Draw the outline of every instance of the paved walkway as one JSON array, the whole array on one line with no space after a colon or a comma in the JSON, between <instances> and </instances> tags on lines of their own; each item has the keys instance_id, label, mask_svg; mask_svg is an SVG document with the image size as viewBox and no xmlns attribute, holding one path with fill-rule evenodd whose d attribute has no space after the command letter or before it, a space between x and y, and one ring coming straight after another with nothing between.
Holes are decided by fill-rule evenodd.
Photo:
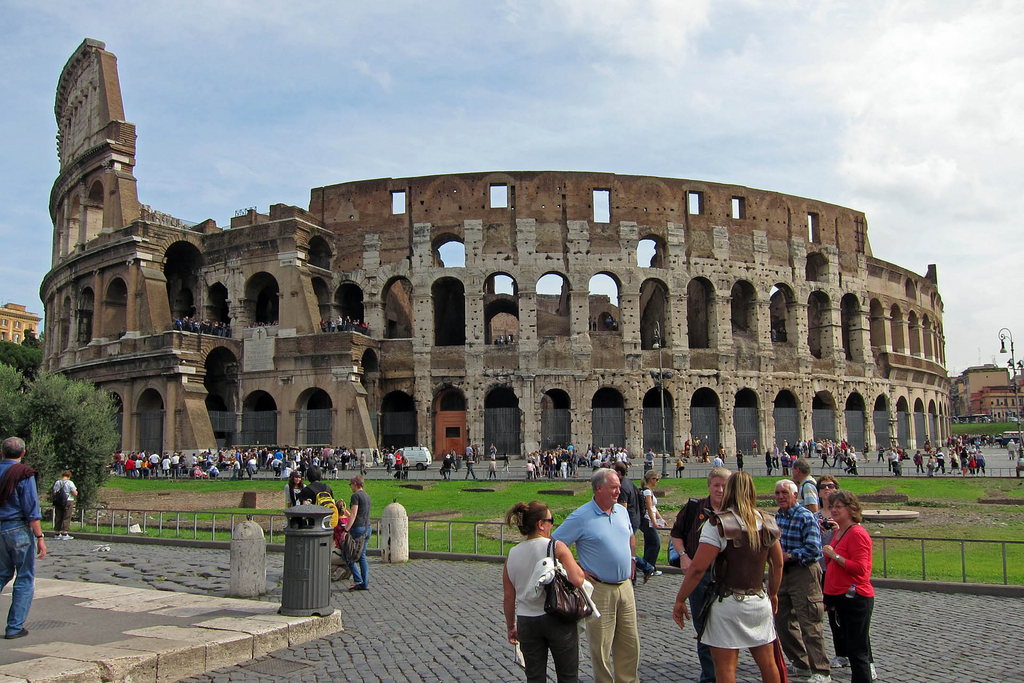
<instances>
[{"instance_id":1,"label":"paved walkway","mask_svg":"<svg viewBox=\"0 0 1024 683\"><path fill-rule=\"evenodd\" d=\"M467 681L522 681L523 677L512 661L501 614L501 566L496 564L423 560L401 565L384 565L371 560L370 592L347 593L338 584L331 603L341 611L346 631L275 651L254 661L209 672L190 680L197 682L258 681ZM873 622L873 644L880 680L931 683L1024 681L1024 664L1018 654L1020 635L1024 630L1024 599L879 590ZM224 595L228 584L229 552L110 543L110 551L96 551L96 541L50 542L51 554L38 567L39 576L192 593ZM681 631L671 619L670 608L679 584L678 577L664 576L636 589L642 649L641 679L645 681L694 681L698 672L692 630ZM269 602L278 599L282 572L282 555L268 555ZM758 680L748 655L741 656L740 681ZM585 642L581 643L581 680L592 680ZM109 628L116 615L97 616L96 629ZM834 672L836 681L849 681L849 669ZM4 591L0 610L6 610L10 592ZM32 612L27 625L31 630L38 613Z\"/></svg>"}]
</instances>

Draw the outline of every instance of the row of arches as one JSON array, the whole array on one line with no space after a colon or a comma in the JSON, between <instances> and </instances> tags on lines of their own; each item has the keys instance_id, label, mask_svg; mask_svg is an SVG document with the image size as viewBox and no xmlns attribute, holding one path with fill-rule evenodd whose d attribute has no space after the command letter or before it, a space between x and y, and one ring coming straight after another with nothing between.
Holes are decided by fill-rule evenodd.
<instances>
[{"instance_id":1,"label":"row of arches","mask_svg":"<svg viewBox=\"0 0 1024 683\"><path fill-rule=\"evenodd\" d=\"M944 363L944 345L942 339L941 325L926 313L920 315L912 309L906 311L896 302L886 309L878 299L871 299L870 304L870 341L872 346L890 349L894 352L908 354Z\"/></svg>"}]
</instances>

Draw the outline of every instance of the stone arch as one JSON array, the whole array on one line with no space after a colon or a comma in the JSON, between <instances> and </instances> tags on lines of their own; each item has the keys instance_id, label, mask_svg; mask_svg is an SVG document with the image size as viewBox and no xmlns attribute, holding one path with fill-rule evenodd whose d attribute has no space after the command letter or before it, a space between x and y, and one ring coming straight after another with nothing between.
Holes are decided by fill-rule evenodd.
<instances>
[{"instance_id":1,"label":"stone arch","mask_svg":"<svg viewBox=\"0 0 1024 683\"><path fill-rule=\"evenodd\" d=\"M904 333L904 322L902 312L898 304L893 304L890 310L891 342L893 351L897 353L904 353L906 349Z\"/></svg>"},{"instance_id":2,"label":"stone arch","mask_svg":"<svg viewBox=\"0 0 1024 683\"><path fill-rule=\"evenodd\" d=\"M566 446L572 442L571 415L571 398L563 389L553 388L545 391L541 396L540 402L541 414L541 449L552 449Z\"/></svg>"},{"instance_id":3,"label":"stone arch","mask_svg":"<svg viewBox=\"0 0 1024 683\"><path fill-rule=\"evenodd\" d=\"M464 267L466 263L466 250L464 241L461 236L451 233L443 233L433 238L432 245L433 266L445 268L458 267Z\"/></svg>"},{"instance_id":4,"label":"stone arch","mask_svg":"<svg viewBox=\"0 0 1024 683\"><path fill-rule=\"evenodd\" d=\"M604 387L597 390L594 394L591 401L592 425L592 444L597 447L623 446L625 441L625 403L622 393L613 387Z\"/></svg>"},{"instance_id":5,"label":"stone arch","mask_svg":"<svg viewBox=\"0 0 1024 683\"><path fill-rule=\"evenodd\" d=\"M817 391L812 400L812 430L814 440L836 440L836 426L835 422L836 402L831 392L827 391Z\"/></svg>"},{"instance_id":6,"label":"stone arch","mask_svg":"<svg viewBox=\"0 0 1024 683\"><path fill-rule=\"evenodd\" d=\"M914 403L914 436L916 448L923 449L928 438L927 429L927 421L925 411L924 403L921 398L917 398Z\"/></svg>"},{"instance_id":7,"label":"stone arch","mask_svg":"<svg viewBox=\"0 0 1024 683\"><path fill-rule=\"evenodd\" d=\"M215 322L230 325L231 322L228 291L225 285L219 281L209 286L207 293L206 318Z\"/></svg>"},{"instance_id":8,"label":"stone arch","mask_svg":"<svg viewBox=\"0 0 1024 683\"><path fill-rule=\"evenodd\" d=\"M652 450L658 453L674 454L674 399L672 393L666 388L662 394L661 385L652 388L645 393L642 403L643 411L643 442L642 446L644 451Z\"/></svg>"},{"instance_id":9,"label":"stone arch","mask_svg":"<svg viewBox=\"0 0 1024 683\"><path fill-rule=\"evenodd\" d=\"M365 313L363 293L362 289L354 283L350 282L344 282L337 289L334 296L334 306L337 313L343 320L348 319L355 323L360 323L364 321Z\"/></svg>"},{"instance_id":10,"label":"stone arch","mask_svg":"<svg viewBox=\"0 0 1024 683\"><path fill-rule=\"evenodd\" d=\"M771 331L771 342L779 344L787 344L796 339L797 319L795 308L795 296L790 286L784 283L776 283L770 291L769 303Z\"/></svg>"},{"instance_id":11,"label":"stone arch","mask_svg":"<svg viewBox=\"0 0 1024 683\"><path fill-rule=\"evenodd\" d=\"M171 244L164 253L164 271L168 301L172 318L196 318L196 295L199 285L199 274L204 262L202 254L196 246L186 241L178 241Z\"/></svg>"},{"instance_id":12,"label":"stone arch","mask_svg":"<svg viewBox=\"0 0 1024 683\"><path fill-rule=\"evenodd\" d=\"M332 312L331 297L327 283L322 277L312 277L311 282L312 288L317 301L318 313L320 321L328 321L332 319Z\"/></svg>"},{"instance_id":13,"label":"stone arch","mask_svg":"<svg viewBox=\"0 0 1024 683\"><path fill-rule=\"evenodd\" d=\"M434 281L431 288L434 317L434 346L464 346L466 337L465 289L460 279L449 277L443 277Z\"/></svg>"},{"instance_id":14,"label":"stone arch","mask_svg":"<svg viewBox=\"0 0 1024 683\"><path fill-rule=\"evenodd\" d=\"M671 336L672 328L670 316L670 308L669 289L663 281L656 279L647 279L642 284L640 290L640 299L641 321L640 325L641 347L645 351L654 348L656 329L660 329L660 343L662 348L671 347Z\"/></svg>"},{"instance_id":15,"label":"stone arch","mask_svg":"<svg viewBox=\"0 0 1024 683\"><path fill-rule=\"evenodd\" d=\"M278 409L277 402L271 394L263 390L256 390L245 396L242 407L242 426L240 442L245 445L274 445L278 443Z\"/></svg>"},{"instance_id":16,"label":"stone arch","mask_svg":"<svg viewBox=\"0 0 1024 683\"><path fill-rule=\"evenodd\" d=\"M512 276L502 271L488 276L484 283L483 300L485 331L485 344L511 343L520 340L519 300L518 284Z\"/></svg>"},{"instance_id":17,"label":"stone arch","mask_svg":"<svg viewBox=\"0 0 1024 683\"><path fill-rule=\"evenodd\" d=\"M81 243L81 216L82 208L80 195L76 193L71 200L70 207L66 219L67 227L63 235L60 248L62 257L69 255L73 246Z\"/></svg>"},{"instance_id":18,"label":"stone arch","mask_svg":"<svg viewBox=\"0 0 1024 683\"><path fill-rule=\"evenodd\" d=\"M690 348L710 348L712 336L713 322L715 318L714 293L714 285L705 277L695 277L688 282L687 289L687 308L688 342Z\"/></svg>"},{"instance_id":19,"label":"stone arch","mask_svg":"<svg viewBox=\"0 0 1024 683\"><path fill-rule=\"evenodd\" d=\"M718 447L721 442L720 431L720 399L717 393L712 389L705 386L696 390L691 397L690 406L692 439L695 444L699 440L699 453L695 450L695 454L702 454L706 445L709 454L713 457L718 451Z\"/></svg>"},{"instance_id":20,"label":"stone arch","mask_svg":"<svg viewBox=\"0 0 1024 683\"><path fill-rule=\"evenodd\" d=\"M805 268L805 280L812 283L827 280L829 263L827 258L820 252L807 253Z\"/></svg>"},{"instance_id":21,"label":"stone arch","mask_svg":"<svg viewBox=\"0 0 1024 683\"><path fill-rule=\"evenodd\" d=\"M434 401L434 454L439 457L448 452L453 451L457 454L462 454L469 443L469 437L467 425L466 400L465 396L461 389L455 387L447 386L438 392Z\"/></svg>"},{"instance_id":22,"label":"stone arch","mask_svg":"<svg viewBox=\"0 0 1024 683\"><path fill-rule=\"evenodd\" d=\"M591 277L589 282L588 309L588 315L591 322L591 333L598 333L616 336L620 334L621 322L620 298L621 290L621 283L615 275L607 272L600 272Z\"/></svg>"},{"instance_id":23,"label":"stone arch","mask_svg":"<svg viewBox=\"0 0 1024 683\"><path fill-rule=\"evenodd\" d=\"M123 449L123 439L124 407L121 395L115 391L108 391L114 414L114 423L115 429L118 435L117 451Z\"/></svg>"},{"instance_id":24,"label":"stone arch","mask_svg":"<svg viewBox=\"0 0 1024 683\"><path fill-rule=\"evenodd\" d=\"M333 421L334 416L333 401L329 393L320 387L310 387L305 390L296 398L296 443L302 445L328 445L333 443Z\"/></svg>"},{"instance_id":25,"label":"stone arch","mask_svg":"<svg viewBox=\"0 0 1024 683\"><path fill-rule=\"evenodd\" d=\"M758 448L754 445L762 443L759 397L755 391L746 387L736 392L734 399L733 416L736 444L736 449L748 455L757 456Z\"/></svg>"},{"instance_id":26,"label":"stone arch","mask_svg":"<svg viewBox=\"0 0 1024 683\"><path fill-rule=\"evenodd\" d=\"M909 354L916 356L921 356L921 337L917 314L914 310L909 310L907 318L908 340Z\"/></svg>"},{"instance_id":27,"label":"stone arch","mask_svg":"<svg viewBox=\"0 0 1024 683\"><path fill-rule=\"evenodd\" d=\"M204 386L207 391L205 403L218 447L225 447L234 444L237 427L236 406L238 387L239 362L234 353L226 347L219 346L214 348L208 353L204 362Z\"/></svg>"},{"instance_id":28,"label":"stone arch","mask_svg":"<svg viewBox=\"0 0 1024 683\"><path fill-rule=\"evenodd\" d=\"M870 304L870 343L873 348L881 348L885 346L885 312L881 302L877 299L871 299Z\"/></svg>"},{"instance_id":29,"label":"stone arch","mask_svg":"<svg viewBox=\"0 0 1024 683\"><path fill-rule=\"evenodd\" d=\"M522 449L521 444L521 413L519 405L519 398L512 387L500 386L487 391L484 401L484 451L494 444L498 453L504 455L519 455Z\"/></svg>"},{"instance_id":30,"label":"stone arch","mask_svg":"<svg viewBox=\"0 0 1024 683\"><path fill-rule=\"evenodd\" d=\"M104 187L101 179L95 179L90 186L85 205L85 234L81 236L81 242L84 244L99 236L105 225L104 202Z\"/></svg>"},{"instance_id":31,"label":"stone arch","mask_svg":"<svg viewBox=\"0 0 1024 683\"><path fill-rule=\"evenodd\" d=\"M556 271L550 271L539 278L536 284L537 337L566 336L570 334L571 313L570 284L564 274Z\"/></svg>"},{"instance_id":32,"label":"stone arch","mask_svg":"<svg viewBox=\"0 0 1024 683\"><path fill-rule=\"evenodd\" d=\"M664 268L665 258L667 251L664 239L655 234L649 234L639 240L636 251L637 265L641 268Z\"/></svg>"},{"instance_id":33,"label":"stone arch","mask_svg":"<svg viewBox=\"0 0 1024 683\"><path fill-rule=\"evenodd\" d=\"M76 339L78 344L83 346L89 344L93 337L93 325L94 303L95 299L93 291L91 287L84 287L80 292L78 298L76 315L77 313L78 326Z\"/></svg>"},{"instance_id":34,"label":"stone arch","mask_svg":"<svg viewBox=\"0 0 1024 683\"><path fill-rule=\"evenodd\" d=\"M415 402L411 396L403 391L397 390L385 395L381 402L379 424L380 442L382 446L398 448L417 445L417 416Z\"/></svg>"},{"instance_id":35,"label":"stone arch","mask_svg":"<svg viewBox=\"0 0 1024 683\"><path fill-rule=\"evenodd\" d=\"M773 402L773 413L775 425L775 444L780 448L794 445L801 440L801 420L799 402L795 393L785 389L778 392Z\"/></svg>"},{"instance_id":36,"label":"stone arch","mask_svg":"<svg viewBox=\"0 0 1024 683\"><path fill-rule=\"evenodd\" d=\"M889 447L891 443L892 433L890 422L889 400L885 394L879 394L874 401L872 416L876 448ZM867 447L865 444L865 452Z\"/></svg>"},{"instance_id":37,"label":"stone arch","mask_svg":"<svg viewBox=\"0 0 1024 683\"><path fill-rule=\"evenodd\" d=\"M261 271L250 277L245 286L245 296L250 315L251 321L256 324L268 325L277 324L279 320L279 286L275 277L267 272Z\"/></svg>"},{"instance_id":38,"label":"stone arch","mask_svg":"<svg viewBox=\"0 0 1024 683\"><path fill-rule=\"evenodd\" d=\"M922 351L925 358L930 359L935 359L934 345L935 341L934 336L934 332L931 319L926 313L922 319L921 327L922 333Z\"/></svg>"},{"instance_id":39,"label":"stone arch","mask_svg":"<svg viewBox=\"0 0 1024 683\"><path fill-rule=\"evenodd\" d=\"M911 277L907 277L905 284L905 295L908 300L913 301L917 301L917 288L915 283Z\"/></svg>"},{"instance_id":40,"label":"stone arch","mask_svg":"<svg viewBox=\"0 0 1024 683\"><path fill-rule=\"evenodd\" d=\"M404 339L413 337L413 309L412 302L413 288L411 282L407 278L398 277L391 280L387 283L382 293L382 299L385 323L384 337L390 339Z\"/></svg>"},{"instance_id":41,"label":"stone arch","mask_svg":"<svg viewBox=\"0 0 1024 683\"><path fill-rule=\"evenodd\" d=\"M121 277L113 277L107 285L103 301L103 321L100 336L110 339L120 339L126 331L128 294L126 283Z\"/></svg>"},{"instance_id":42,"label":"stone arch","mask_svg":"<svg viewBox=\"0 0 1024 683\"><path fill-rule=\"evenodd\" d=\"M831 305L828 295L820 291L812 291L808 298L808 325L807 342L809 351L814 358L824 358L830 350L831 332Z\"/></svg>"},{"instance_id":43,"label":"stone arch","mask_svg":"<svg viewBox=\"0 0 1024 683\"><path fill-rule=\"evenodd\" d=\"M65 296L61 310L59 326L59 344L61 352L67 349L70 343L70 334L73 311L71 299L69 296Z\"/></svg>"},{"instance_id":44,"label":"stone arch","mask_svg":"<svg viewBox=\"0 0 1024 683\"><path fill-rule=\"evenodd\" d=\"M861 340L861 310L859 298L854 294L848 293L840 300L840 309L842 342L846 360L861 360L863 356L863 350Z\"/></svg>"},{"instance_id":45,"label":"stone arch","mask_svg":"<svg viewBox=\"0 0 1024 683\"><path fill-rule=\"evenodd\" d=\"M136 430L138 449L150 453L155 452L159 453L163 451L163 437L165 413L165 405L163 397L157 389L151 387L144 390L140 395L136 404Z\"/></svg>"},{"instance_id":46,"label":"stone arch","mask_svg":"<svg viewBox=\"0 0 1024 683\"><path fill-rule=\"evenodd\" d=\"M331 261L333 257L332 251L326 239L318 235L311 237L309 242L308 253L308 265L326 270L331 270Z\"/></svg>"},{"instance_id":47,"label":"stone arch","mask_svg":"<svg viewBox=\"0 0 1024 683\"><path fill-rule=\"evenodd\" d=\"M731 327L733 339L748 339L752 341L757 340L757 301L755 289L751 283L745 280L737 280L731 290Z\"/></svg>"},{"instance_id":48,"label":"stone arch","mask_svg":"<svg viewBox=\"0 0 1024 683\"><path fill-rule=\"evenodd\" d=\"M907 397L901 396L897 400L896 407L897 429L897 442L900 448L910 448L911 429L909 407Z\"/></svg>"},{"instance_id":49,"label":"stone arch","mask_svg":"<svg viewBox=\"0 0 1024 683\"><path fill-rule=\"evenodd\" d=\"M846 426L846 442L860 452L865 452L867 448L866 433L866 405L863 396L858 392L852 392L847 398L845 405L844 415Z\"/></svg>"}]
</instances>

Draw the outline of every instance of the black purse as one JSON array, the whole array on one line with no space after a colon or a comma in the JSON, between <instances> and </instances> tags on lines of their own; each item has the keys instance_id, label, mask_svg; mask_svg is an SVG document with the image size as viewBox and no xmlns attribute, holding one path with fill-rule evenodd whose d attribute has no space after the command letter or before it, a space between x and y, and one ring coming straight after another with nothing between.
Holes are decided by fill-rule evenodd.
<instances>
[{"instance_id":1,"label":"black purse","mask_svg":"<svg viewBox=\"0 0 1024 683\"><path fill-rule=\"evenodd\" d=\"M574 622L591 615L592 609L583 592L582 588L577 588L571 584L560 564L555 557L554 550L555 540L549 541L547 554L552 560L555 570L554 578L546 587L545 612L558 620Z\"/></svg>"}]
</instances>

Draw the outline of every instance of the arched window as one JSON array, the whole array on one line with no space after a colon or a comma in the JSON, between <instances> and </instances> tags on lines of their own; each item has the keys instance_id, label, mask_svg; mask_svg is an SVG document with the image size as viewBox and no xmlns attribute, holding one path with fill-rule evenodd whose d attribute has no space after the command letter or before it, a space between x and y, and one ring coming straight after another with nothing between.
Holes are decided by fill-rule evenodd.
<instances>
[{"instance_id":1,"label":"arched window","mask_svg":"<svg viewBox=\"0 0 1024 683\"><path fill-rule=\"evenodd\" d=\"M101 336L111 339L120 339L126 330L127 299L128 301L127 287L123 279L116 277L108 284L103 302L103 314L104 320L102 325Z\"/></svg>"},{"instance_id":2,"label":"arched window","mask_svg":"<svg viewBox=\"0 0 1024 683\"><path fill-rule=\"evenodd\" d=\"M364 322L364 313L363 293L360 287L353 283L344 283L339 286L334 296L335 307L340 317L344 320L350 320L354 323Z\"/></svg>"},{"instance_id":3,"label":"arched window","mask_svg":"<svg viewBox=\"0 0 1024 683\"><path fill-rule=\"evenodd\" d=\"M570 335L571 307L569 282L562 274L553 272L546 274L539 278L536 284L536 300L537 332L539 338Z\"/></svg>"},{"instance_id":4,"label":"arched window","mask_svg":"<svg viewBox=\"0 0 1024 683\"><path fill-rule=\"evenodd\" d=\"M571 427L571 400L567 393L560 389L550 389L541 396L541 449L552 449L566 446L572 442Z\"/></svg>"},{"instance_id":5,"label":"arched window","mask_svg":"<svg viewBox=\"0 0 1024 683\"><path fill-rule=\"evenodd\" d=\"M875 445L877 449L886 448L890 447L890 443L892 435L890 424L889 402L885 395L878 395L874 403L872 415L872 420L875 436Z\"/></svg>"},{"instance_id":6,"label":"arched window","mask_svg":"<svg viewBox=\"0 0 1024 683\"><path fill-rule=\"evenodd\" d=\"M78 299L77 318L78 322L77 341L79 345L84 345L89 344L93 337L93 327L94 295L91 288L85 287L81 292Z\"/></svg>"},{"instance_id":7,"label":"arched window","mask_svg":"<svg viewBox=\"0 0 1024 683\"><path fill-rule=\"evenodd\" d=\"M795 298L791 289L786 285L781 283L774 285L770 293L770 302L769 306L771 325L771 342L778 344L786 344L791 339L796 339L796 319L793 309Z\"/></svg>"},{"instance_id":8,"label":"arched window","mask_svg":"<svg viewBox=\"0 0 1024 683\"><path fill-rule=\"evenodd\" d=\"M276 278L265 272L259 272L252 276L248 281L245 288L247 302L250 312L252 322L256 324L273 325L279 322L279 288Z\"/></svg>"},{"instance_id":9,"label":"arched window","mask_svg":"<svg viewBox=\"0 0 1024 683\"><path fill-rule=\"evenodd\" d=\"M824 292L816 291L810 294L808 298L808 333L807 340L809 351L814 358L821 358L831 350L831 315L829 298Z\"/></svg>"},{"instance_id":10,"label":"arched window","mask_svg":"<svg viewBox=\"0 0 1024 683\"><path fill-rule=\"evenodd\" d=\"M714 390L705 387L695 391L691 399L690 411L691 415L691 430L692 440L695 444L699 443L697 455L703 453L705 445L712 457L717 453L720 442L720 399Z\"/></svg>"},{"instance_id":11,"label":"arched window","mask_svg":"<svg viewBox=\"0 0 1024 683\"><path fill-rule=\"evenodd\" d=\"M641 285L640 294L641 326L640 324L641 346L643 350L654 349L656 330L660 330L660 343L663 348L671 346L671 328L669 316L669 296L667 286L660 280L648 279Z\"/></svg>"},{"instance_id":12,"label":"arched window","mask_svg":"<svg viewBox=\"0 0 1024 683\"><path fill-rule=\"evenodd\" d=\"M207 295L207 319L230 326L231 322L227 288L222 283L218 282L209 287Z\"/></svg>"},{"instance_id":13,"label":"arched window","mask_svg":"<svg viewBox=\"0 0 1024 683\"><path fill-rule=\"evenodd\" d=\"M646 391L643 400L643 447L644 451L652 450L657 453L666 453L670 455L675 452L674 443L674 406L672 393L666 388L663 396L660 385Z\"/></svg>"},{"instance_id":14,"label":"arched window","mask_svg":"<svg viewBox=\"0 0 1024 683\"><path fill-rule=\"evenodd\" d=\"M762 442L760 429L761 425L758 396L752 389L744 388L735 394L733 414L736 439L736 449L748 455L755 456L760 454L754 445L755 441L759 446Z\"/></svg>"},{"instance_id":15,"label":"arched window","mask_svg":"<svg viewBox=\"0 0 1024 683\"><path fill-rule=\"evenodd\" d=\"M518 285L512 277L503 273L490 275L485 282L483 300L485 328L485 345L517 343L520 338Z\"/></svg>"},{"instance_id":16,"label":"arched window","mask_svg":"<svg viewBox=\"0 0 1024 683\"><path fill-rule=\"evenodd\" d=\"M234 353L225 347L216 347L206 357L204 385L207 391L206 406L218 447L228 447L236 442L235 436L237 429L236 399L238 392L238 383L239 363Z\"/></svg>"},{"instance_id":17,"label":"arched window","mask_svg":"<svg viewBox=\"0 0 1024 683\"><path fill-rule=\"evenodd\" d=\"M605 273L598 273L591 278L589 284L589 316L591 333L605 334L618 336L620 334L621 316L619 305L619 299L620 289L618 281L610 275Z\"/></svg>"},{"instance_id":18,"label":"arched window","mask_svg":"<svg viewBox=\"0 0 1024 683\"><path fill-rule=\"evenodd\" d=\"M386 327L384 337L390 339L404 339L413 337L412 283L404 278L396 278L388 283L383 292L384 315Z\"/></svg>"},{"instance_id":19,"label":"arched window","mask_svg":"<svg viewBox=\"0 0 1024 683\"><path fill-rule=\"evenodd\" d=\"M664 268L664 259L666 251L664 242L659 236L648 236L638 242L636 253L638 267L643 268Z\"/></svg>"},{"instance_id":20,"label":"arched window","mask_svg":"<svg viewBox=\"0 0 1024 683\"><path fill-rule=\"evenodd\" d=\"M488 448L493 444L499 454L518 456L521 451L520 429L521 417L519 406L519 399L511 388L502 387L493 389L486 395L484 403L484 447Z\"/></svg>"},{"instance_id":21,"label":"arched window","mask_svg":"<svg viewBox=\"0 0 1024 683\"><path fill-rule=\"evenodd\" d=\"M432 297L434 312L434 346L464 346L466 337L465 296L463 283L455 278L439 278L432 286Z\"/></svg>"},{"instance_id":22,"label":"arched window","mask_svg":"<svg viewBox=\"0 0 1024 683\"><path fill-rule=\"evenodd\" d=\"M466 251L465 246L461 239L456 236L450 235L443 235L434 239L434 266L447 268L464 267L466 263Z\"/></svg>"},{"instance_id":23,"label":"arched window","mask_svg":"<svg viewBox=\"0 0 1024 683\"><path fill-rule=\"evenodd\" d=\"M138 400L136 417L138 444L139 450L150 453L163 451L164 401L159 392L151 388L143 391Z\"/></svg>"},{"instance_id":24,"label":"arched window","mask_svg":"<svg viewBox=\"0 0 1024 683\"><path fill-rule=\"evenodd\" d=\"M415 404L411 396L401 391L394 391L385 395L381 403L379 431L381 445L385 447L403 447L417 445L417 418Z\"/></svg>"},{"instance_id":25,"label":"arched window","mask_svg":"<svg viewBox=\"0 0 1024 683\"><path fill-rule=\"evenodd\" d=\"M908 323L909 351L911 355L917 356L921 356L921 331L918 322L918 317L915 311L911 310L908 314Z\"/></svg>"},{"instance_id":26,"label":"arched window","mask_svg":"<svg viewBox=\"0 0 1024 683\"><path fill-rule=\"evenodd\" d=\"M595 393L592 399L592 444L599 447L623 446L625 441L625 430L624 399L620 392L611 388L602 388Z\"/></svg>"},{"instance_id":27,"label":"arched window","mask_svg":"<svg viewBox=\"0 0 1024 683\"><path fill-rule=\"evenodd\" d=\"M828 262L825 256L818 252L808 253L806 260L805 276L806 282L817 282L827 280Z\"/></svg>"},{"instance_id":28,"label":"arched window","mask_svg":"<svg viewBox=\"0 0 1024 683\"><path fill-rule=\"evenodd\" d=\"M748 339L753 341L757 339L756 298L756 294L753 286L749 281L739 280L733 286L731 292L731 327L733 339Z\"/></svg>"},{"instance_id":29,"label":"arched window","mask_svg":"<svg viewBox=\"0 0 1024 683\"><path fill-rule=\"evenodd\" d=\"M331 270L331 265L332 253L328 243L322 236L315 236L310 239L309 246L308 261L309 265L326 270Z\"/></svg>"},{"instance_id":30,"label":"arched window","mask_svg":"<svg viewBox=\"0 0 1024 683\"><path fill-rule=\"evenodd\" d=\"M296 443L303 445L328 445L332 443L333 401L327 392L319 388L309 388L300 395L297 402L296 421Z\"/></svg>"},{"instance_id":31,"label":"arched window","mask_svg":"<svg viewBox=\"0 0 1024 683\"><path fill-rule=\"evenodd\" d=\"M865 417L866 410L864 398L858 393L854 392L847 399L844 414L847 432L846 441L859 452L864 453L866 449L865 426L866 422Z\"/></svg>"},{"instance_id":32,"label":"arched window","mask_svg":"<svg viewBox=\"0 0 1024 683\"><path fill-rule=\"evenodd\" d=\"M826 391L821 391L815 394L812 403L812 421L813 437L816 441L825 439L836 440L835 416L836 404L832 394Z\"/></svg>"},{"instance_id":33,"label":"arched window","mask_svg":"<svg viewBox=\"0 0 1024 683\"><path fill-rule=\"evenodd\" d=\"M203 263L203 257L198 248L189 242L179 241L171 245L165 253L164 271L168 300L172 318L192 318L196 316L195 295L198 290L199 276Z\"/></svg>"},{"instance_id":34,"label":"arched window","mask_svg":"<svg viewBox=\"0 0 1024 683\"><path fill-rule=\"evenodd\" d=\"M842 297L840 304L842 327L842 341L846 360L863 360L863 355L861 329L861 312L859 298L853 294L847 294Z\"/></svg>"},{"instance_id":35,"label":"arched window","mask_svg":"<svg viewBox=\"0 0 1024 683\"><path fill-rule=\"evenodd\" d=\"M311 282L314 294L317 300L318 310L318 314L320 321L328 321L332 319L332 310L330 292L327 284L321 277L312 277Z\"/></svg>"},{"instance_id":36,"label":"arched window","mask_svg":"<svg viewBox=\"0 0 1024 683\"><path fill-rule=\"evenodd\" d=\"M277 432L277 404L273 397L265 391L258 390L248 394L243 403L241 443L247 445L274 445L278 443Z\"/></svg>"},{"instance_id":37,"label":"arched window","mask_svg":"<svg viewBox=\"0 0 1024 683\"><path fill-rule=\"evenodd\" d=\"M783 390L776 395L773 404L773 413L775 424L775 444L781 448L794 445L801 440L801 423L799 405L795 396L791 391Z\"/></svg>"},{"instance_id":38,"label":"arched window","mask_svg":"<svg viewBox=\"0 0 1024 683\"><path fill-rule=\"evenodd\" d=\"M872 347L879 348L885 346L885 312L881 302L877 299L872 299L870 303L870 343Z\"/></svg>"},{"instance_id":39,"label":"arched window","mask_svg":"<svg viewBox=\"0 0 1024 683\"><path fill-rule=\"evenodd\" d=\"M890 311L891 339L893 351L897 353L904 353L906 348L905 344L904 329L904 322L901 310L899 306L894 304Z\"/></svg>"},{"instance_id":40,"label":"arched window","mask_svg":"<svg viewBox=\"0 0 1024 683\"><path fill-rule=\"evenodd\" d=\"M688 342L690 348L710 348L712 323L714 319L714 288L710 281L705 278L692 278L688 284L687 291L687 308Z\"/></svg>"}]
</instances>

